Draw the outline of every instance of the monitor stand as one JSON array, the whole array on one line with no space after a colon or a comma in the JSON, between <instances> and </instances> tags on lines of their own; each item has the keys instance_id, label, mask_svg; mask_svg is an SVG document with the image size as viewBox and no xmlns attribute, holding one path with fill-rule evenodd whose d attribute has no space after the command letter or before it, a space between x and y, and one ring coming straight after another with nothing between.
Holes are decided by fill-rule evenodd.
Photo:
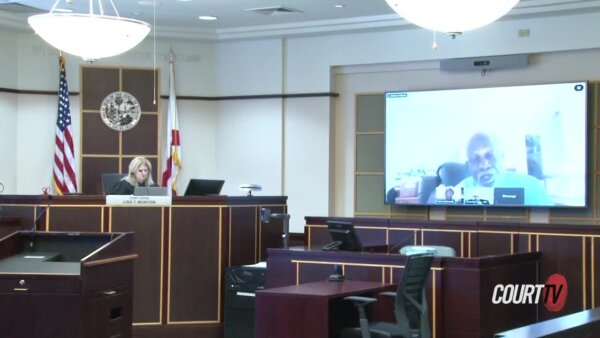
<instances>
[{"instance_id":1,"label":"monitor stand","mask_svg":"<svg viewBox=\"0 0 600 338\"><path fill-rule=\"evenodd\" d=\"M344 280L345 278L342 272L342 270L340 266L336 264L335 266L334 264L334 270L332 274L328 277L328 280L332 282L339 282Z\"/></svg>"}]
</instances>

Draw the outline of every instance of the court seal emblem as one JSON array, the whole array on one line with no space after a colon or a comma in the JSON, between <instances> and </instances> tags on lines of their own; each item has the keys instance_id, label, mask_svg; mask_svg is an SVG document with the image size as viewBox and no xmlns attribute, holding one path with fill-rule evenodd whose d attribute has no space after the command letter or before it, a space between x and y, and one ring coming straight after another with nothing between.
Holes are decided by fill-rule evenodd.
<instances>
[{"instance_id":1,"label":"court seal emblem","mask_svg":"<svg viewBox=\"0 0 600 338\"><path fill-rule=\"evenodd\" d=\"M117 131L128 131L137 125L141 117L141 109L140 105L135 97L129 93L121 91L117 91L112 93L105 97L101 104L100 111L101 117L104 123L110 128Z\"/></svg>"}]
</instances>

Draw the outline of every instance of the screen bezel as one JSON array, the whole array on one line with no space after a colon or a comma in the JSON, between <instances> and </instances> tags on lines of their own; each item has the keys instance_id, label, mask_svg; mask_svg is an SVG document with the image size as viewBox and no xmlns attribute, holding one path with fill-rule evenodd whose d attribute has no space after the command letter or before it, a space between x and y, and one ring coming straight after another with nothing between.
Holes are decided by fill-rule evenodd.
<instances>
[{"instance_id":1,"label":"screen bezel","mask_svg":"<svg viewBox=\"0 0 600 338\"><path fill-rule=\"evenodd\" d=\"M333 242L338 242L340 243L336 246L336 250L343 251L348 251L359 252L364 251L364 248L356 231L356 230L351 222L335 221L328 221L327 224L329 233L331 237Z\"/></svg>"},{"instance_id":2,"label":"screen bezel","mask_svg":"<svg viewBox=\"0 0 600 338\"><path fill-rule=\"evenodd\" d=\"M190 179L190 180L183 196L202 196L219 195L221 191L224 184L224 180L195 179Z\"/></svg>"},{"instance_id":3,"label":"screen bezel","mask_svg":"<svg viewBox=\"0 0 600 338\"><path fill-rule=\"evenodd\" d=\"M579 81L569 81L550 83L536 83L511 85L489 86L455 88L416 90L397 90L385 92L384 132L384 190L382 193L385 205L412 206L430 207L432 206L468 208L476 207L511 208L585 208L589 206L589 192L588 181L590 161L588 151L590 142L589 137L588 127L590 115L589 108L589 100L591 87L589 81L585 80ZM552 85L571 84L575 85L580 83L585 85L585 97L582 102L585 110L581 120L579 120L583 126L583 130L581 130L584 147L582 158L584 174L581 178L583 181L580 187L581 194L576 205L562 204L551 205L517 204L445 204L437 202L432 203L430 199L424 201L421 199L416 203L390 203L387 195L390 187L388 180L390 173L388 169L388 138L386 134L388 131L388 121L387 114L388 104L387 102L388 94L403 93L430 92L449 92L457 90L466 90L489 89L513 87L515 88L548 85Z\"/></svg>"}]
</instances>

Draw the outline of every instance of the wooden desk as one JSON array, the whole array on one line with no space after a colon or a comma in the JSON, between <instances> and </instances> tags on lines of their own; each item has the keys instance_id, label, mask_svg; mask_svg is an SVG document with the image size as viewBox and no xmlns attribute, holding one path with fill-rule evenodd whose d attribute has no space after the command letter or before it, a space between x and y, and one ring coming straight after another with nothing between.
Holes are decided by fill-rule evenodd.
<instances>
[{"instance_id":1,"label":"wooden desk","mask_svg":"<svg viewBox=\"0 0 600 338\"><path fill-rule=\"evenodd\" d=\"M132 334L132 296L133 260L138 256L133 253L133 233L76 234L72 233L18 232L4 238L0 242L0 325L2 337L13 338L96 338L115 337L130 338Z\"/></svg>"},{"instance_id":2,"label":"wooden desk","mask_svg":"<svg viewBox=\"0 0 600 338\"><path fill-rule=\"evenodd\" d=\"M560 317L526 326L495 334L494 338L530 338L549 337L556 338L586 338L597 337L600 332L600 307Z\"/></svg>"},{"instance_id":3,"label":"wooden desk","mask_svg":"<svg viewBox=\"0 0 600 338\"><path fill-rule=\"evenodd\" d=\"M537 283L538 265L541 253L533 252L510 255L489 256L476 258L435 257L426 287L431 325L432 338L469 338L492 337L496 332L536 322L536 305L491 304L493 288L497 284L518 284ZM341 266L347 279L360 280L367 280L380 283L399 283L406 263L406 256L394 254L312 250L306 248L294 247L288 250L282 249L270 249L267 261L267 288L303 283L307 283L326 279L336 265Z\"/></svg>"},{"instance_id":4,"label":"wooden desk","mask_svg":"<svg viewBox=\"0 0 600 338\"><path fill-rule=\"evenodd\" d=\"M368 295L372 296L380 292L389 291L396 286L374 282L346 280L342 282L319 281L310 283L280 287L256 291L255 325L255 338L317 338L338 337L341 329L345 327L358 326L358 312L351 302L343 300L343 297L354 295Z\"/></svg>"},{"instance_id":5,"label":"wooden desk","mask_svg":"<svg viewBox=\"0 0 600 338\"><path fill-rule=\"evenodd\" d=\"M17 217L11 216L13 217L2 216L1 212L1 208L0 210L0 238L2 238L16 231L23 229L23 228L20 223L20 219Z\"/></svg>"},{"instance_id":6,"label":"wooden desk","mask_svg":"<svg viewBox=\"0 0 600 338\"><path fill-rule=\"evenodd\" d=\"M105 196L48 196L0 195L0 205L3 217L17 217L21 226L30 229L37 217L37 231L98 232L135 232L136 242L135 252L140 256L135 262L133 284L133 336L147 338L175 337L180 338L220 338L223 334L223 272L225 267L256 263L265 260L267 247L282 247L283 224L281 220L273 220L268 223L262 223L259 216L261 207L270 208L273 213L287 213L286 196L244 196L174 197L171 207L136 206L132 207L105 205Z\"/></svg>"}]
</instances>

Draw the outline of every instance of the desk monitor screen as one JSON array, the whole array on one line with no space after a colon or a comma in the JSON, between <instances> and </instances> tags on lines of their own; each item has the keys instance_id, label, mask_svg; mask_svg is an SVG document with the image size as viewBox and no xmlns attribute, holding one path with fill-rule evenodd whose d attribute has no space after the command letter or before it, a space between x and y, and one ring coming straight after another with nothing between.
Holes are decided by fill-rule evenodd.
<instances>
[{"instance_id":1,"label":"desk monitor screen","mask_svg":"<svg viewBox=\"0 0 600 338\"><path fill-rule=\"evenodd\" d=\"M322 250L331 250L354 251L363 251L363 247L358 236L356 231L352 223L348 222L332 221L327 222L329 232L333 242L325 246Z\"/></svg>"},{"instance_id":2,"label":"desk monitor screen","mask_svg":"<svg viewBox=\"0 0 600 338\"><path fill-rule=\"evenodd\" d=\"M589 201L588 164L589 145L588 106L588 82L576 82L436 90L406 91L387 92L385 96L385 156L384 173L385 188L380 192L387 205L441 205L452 208L471 207L585 207ZM524 188L524 195L514 191L499 192L496 199L494 189Z\"/></svg>"},{"instance_id":3,"label":"desk monitor screen","mask_svg":"<svg viewBox=\"0 0 600 338\"><path fill-rule=\"evenodd\" d=\"M134 190L134 195L137 196L167 196L168 194L168 188L166 187L135 187Z\"/></svg>"},{"instance_id":4,"label":"desk monitor screen","mask_svg":"<svg viewBox=\"0 0 600 338\"><path fill-rule=\"evenodd\" d=\"M524 202L524 198L525 192L523 188L494 188L494 204L517 205L522 205Z\"/></svg>"},{"instance_id":5,"label":"desk monitor screen","mask_svg":"<svg viewBox=\"0 0 600 338\"><path fill-rule=\"evenodd\" d=\"M219 180L197 179L190 179L188 185L184 194L184 196L198 196L219 195L224 184L224 180Z\"/></svg>"}]
</instances>

